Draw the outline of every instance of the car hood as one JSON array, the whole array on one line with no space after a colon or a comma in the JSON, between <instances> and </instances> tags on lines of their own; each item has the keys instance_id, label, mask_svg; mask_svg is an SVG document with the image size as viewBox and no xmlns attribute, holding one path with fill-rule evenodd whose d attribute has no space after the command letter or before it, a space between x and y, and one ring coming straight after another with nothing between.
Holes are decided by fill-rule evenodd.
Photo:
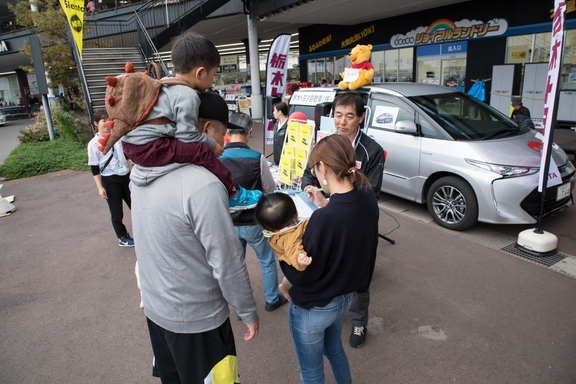
<instances>
[{"instance_id":1,"label":"car hood","mask_svg":"<svg viewBox=\"0 0 576 384\"><path fill-rule=\"evenodd\" d=\"M541 151L543 144L542 142L543 138L541 134L535 130L531 130L524 134L512 137L482 141L473 141L469 142L470 146L480 155L485 162L502 165L533 167L539 167ZM558 167L565 165L568 159L564 151L554 143L552 151L554 161Z\"/></svg>"}]
</instances>

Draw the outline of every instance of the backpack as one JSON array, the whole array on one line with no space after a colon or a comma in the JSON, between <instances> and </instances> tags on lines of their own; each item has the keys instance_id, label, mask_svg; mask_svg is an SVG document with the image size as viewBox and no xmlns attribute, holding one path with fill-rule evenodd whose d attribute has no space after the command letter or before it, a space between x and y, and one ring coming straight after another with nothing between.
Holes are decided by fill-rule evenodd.
<instances>
[{"instance_id":1,"label":"backpack","mask_svg":"<svg viewBox=\"0 0 576 384\"><path fill-rule=\"evenodd\" d=\"M120 138L138 126L144 124L165 124L171 121L167 119L159 119L145 120L157 100L162 85L183 85L193 88L187 81L178 77L161 80L150 77L150 71L154 68L158 77L160 73L157 65L153 62L149 64L147 72L135 72L132 64L128 61L125 66L126 73L115 77L109 75L105 78L107 85L105 99L105 105L109 120L104 125L112 131L98 140L100 144L98 148L105 156Z\"/></svg>"}]
</instances>

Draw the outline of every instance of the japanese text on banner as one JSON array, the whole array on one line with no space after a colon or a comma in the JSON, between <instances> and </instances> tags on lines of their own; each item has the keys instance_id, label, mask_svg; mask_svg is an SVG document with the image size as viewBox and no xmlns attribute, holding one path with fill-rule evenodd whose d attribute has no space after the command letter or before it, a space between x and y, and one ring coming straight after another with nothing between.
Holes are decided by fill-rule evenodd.
<instances>
[{"instance_id":1,"label":"japanese text on banner","mask_svg":"<svg viewBox=\"0 0 576 384\"><path fill-rule=\"evenodd\" d=\"M538 189L540 193L544 190L545 168L546 158L550 155L550 170L558 172L556 166L552 157L548 152L548 144L550 139L550 135L553 128L552 123L557 91L562 52L564 29L564 20L566 5L563 0L556 0L551 42L549 68L546 85L546 90L544 110L544 137L541 155L540 169ZM547 183L548 187L561 184L561 177L549 173Z\"/></svg>"}]
</instances>

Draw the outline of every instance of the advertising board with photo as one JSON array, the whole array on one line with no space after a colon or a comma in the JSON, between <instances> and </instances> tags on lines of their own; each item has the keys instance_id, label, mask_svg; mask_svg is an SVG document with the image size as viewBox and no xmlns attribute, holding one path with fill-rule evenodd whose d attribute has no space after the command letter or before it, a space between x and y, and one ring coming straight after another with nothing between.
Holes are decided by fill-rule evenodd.
<instances>
[{"instance_id":1,"label":"advertising board with photo","mask_svg":"<svg viewBox=\"0 0 576 384\"><path fill-rule=\"evenodd\" d=\"M395 107L381 106L381 105L376 107L372 121L372 126L382 128L390 129L394 129L395 124L398 116L399 108Z\"/></svg>"}]
</instances>

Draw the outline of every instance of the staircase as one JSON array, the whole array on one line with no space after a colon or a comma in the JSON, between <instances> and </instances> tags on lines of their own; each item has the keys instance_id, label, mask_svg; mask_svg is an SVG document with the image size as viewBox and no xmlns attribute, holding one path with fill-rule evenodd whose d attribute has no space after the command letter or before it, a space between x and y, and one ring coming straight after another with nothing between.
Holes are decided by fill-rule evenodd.
<instances>
[{"instance_id":1,"label":"staircase","mask_svg":"<svg viewBox=\"0 0 576 384\"><path fill-rule=\"evenodd\" d=\"M124 67L127 61L131 62L138 73L147 70L147 62L155 62L159 65L160 77L171 75L156 47L161 47L169 43L170 39L204 19L209 15L231 0L171 0L168 4L167 0L150 0L134 11L133 16L126 20L114 20L92 21L86 20L85 27L85 47L80 60L75 44L71 43L71 47L74 52L76 64L80 64L79 71L80 78L86 97L89 113L92 119L92 110L105 108L106 76L114 76L125 73ZM91 46L100 46L100 39L111 48L87 48ZM74 38L70 36L69 40L73 42Z\"/></svg>"},{"instance_id":2,"label":"staircase","mask_svg":"<svg viewBox=\"0 0 576 384\"><path fill-rule=\"evenodd\" d=\"M92 103L93 110L105 108L105 94L107 85L105 79L106 76L114 76L125 73L125 65L127 61L131 62L136 72L142 72L148 69L138 48L84 48L82 56L82 65Z\"/></svg>"}]
</instances>

